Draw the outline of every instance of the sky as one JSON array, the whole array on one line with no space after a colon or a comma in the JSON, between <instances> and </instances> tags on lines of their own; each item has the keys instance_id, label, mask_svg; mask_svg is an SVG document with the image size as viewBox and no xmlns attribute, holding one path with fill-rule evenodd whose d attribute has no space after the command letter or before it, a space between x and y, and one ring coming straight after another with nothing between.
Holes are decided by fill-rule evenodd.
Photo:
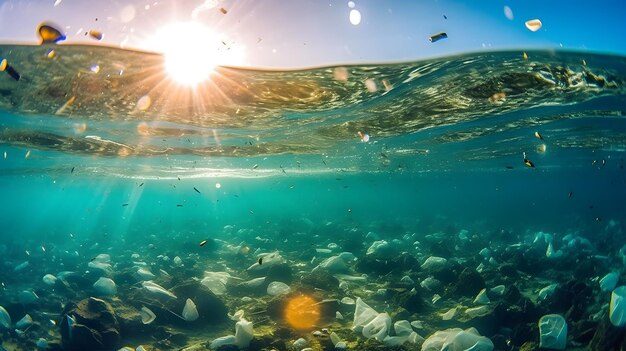
<instances>
[{"instance_id":1,"label":"sky","mask_svg":"<svg viewBox=\"0 0 626 351\"><path fill-rule=\"evenodd\" d=\"M239 53L237 58L224 55L222 64L277 68L295 68L339 64L411 61L462 53L510 49L530 50L535 48L562 49L626 55L626 0L569 1L533 0L475 0L471 1L449 0L345 0L124 0L95 1L87 0L0 0L0 43L38 44L36 28L43 21L52 22L69 37L63 44L79 43L104 44L119 47L158 51L163 49L160 29L172 23L195 21L208 27L215 34L206 41L219 42L227 52ZM534 33L525 27L525 21L539 18L544 25ZM100 42L84 34L91 29L99 30L105 35ZM446 31L448 38L432 43L428 41L428 36ZM350 23L350 12L359 11L362 20L357 24ZM209 45L199 38L197 45ZM511 9L508 18L504 7Z\"/></svg>"}]
</instances>

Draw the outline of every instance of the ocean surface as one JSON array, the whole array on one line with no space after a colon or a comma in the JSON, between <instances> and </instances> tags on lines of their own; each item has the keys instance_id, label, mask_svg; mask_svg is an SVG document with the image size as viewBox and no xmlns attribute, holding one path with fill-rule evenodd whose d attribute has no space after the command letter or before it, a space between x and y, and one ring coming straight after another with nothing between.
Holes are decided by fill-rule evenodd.
<instances>
[{"instance_id":1,"label":"ocean surface","mask_svg":"<svg viewBox=\"0 0 626 351\"><path fill-rule=\"evenodd\" d=\"M505 247L532 246L540 232L551 234L553 249L573 255L561 238L568 235L588 240L587 254L604 258L587 277L574 274L575 265L558 264L546 257L547 242L537 250L537 273L508 277L484 274L489 288L501 283L526 288L530 297L549 279L561 285L573 277L593 289L594 306L583 317L567 315L569 327L607 309L611 293L599 293L598 279L614 270L624 277L621 248L626 244L626 58L585 52L537 51L484 52L405 63L336 66L287 71L218 67L210 80L192 91L168 80L160 55L93 46L2 46L0 53L20 75L19 81L0 71L0 283L0 301L15 322L28 312L39 326L20 337L13 326L1 333L5 349L29 350L40 337L69 349L60 334L63 305L96 295L91 286L97 279L87 265L99 254L109 254L113 269L105 274L117 283L117 295L104 298L116 307L133 304L124 295L137 287L135 282L122 282L120 272L131 269L139 254L155 274L164 269L177 280L200 279L204 271L225 271L247 281L247 269L266 253L278 251L295 274L289 284L296 293L300 275L317 267L325 251L354 253L356 260L378 254L367 249L378 240L398 246L384 260L408 254L417 263L394 275L377 277L352 261L345 273L368 274L373 285L358 292L315 290L317 299L361 298L380 311L396 308L376 300L376 292L408 274L418 285L430 275L421 266L430 255L473 268L481 263L480 248L489 247L498 262L506 262ZM165 346L155 331L139 335L123 333L117 350L132 340L149 350L184 349L195 343L203 345L222 335L218 326L201 334L197 329L186 343ZM320 329L332 324L352 350L385 345L352 331L352 314L346 311L346 321L315 325ZM72 270L89 282L71 284L73 296L42 283L42 276ZM258 314L248 317L259 328L278 328L286 323ZM275 349L287 349L300 335L274 333ZM439 293L453 307L462 299L448 294L455 282L440 277L444 287ZM421 314L428 327L415 331L424 338L445 327ZM433 317L446 308L433 301L434 292L423 291ZM226 246L246 246L250 251L234 258L223 251ZM35 291L38 302L20 302L19 291ZM241 296L233 294L224 301L232 314ZM571 335L567 347L586 345L590 340ZM503 335L510 340L510 332L478 329L482 336ZM302 333L313 350L329 349L315 343L309 331ZM187 269L181 270L162 258L180 257ZM154 281L171 290L177 284L158 275ZM262 310L267 297L261 293L254 308ZM438 249L424 245L435 236L439 242ZM539 342L537 332L520 343ZM532 286L530 276L541 276L542 282ZM165 326L186 334L185 326ZM462 246L466 236L478 244ZM234 322L222 328L232 334ZM419 349L419 345L405 345L404 350ZM26 268L15 270L22 262L30 262Z\"/></svg>"}]
</instances>

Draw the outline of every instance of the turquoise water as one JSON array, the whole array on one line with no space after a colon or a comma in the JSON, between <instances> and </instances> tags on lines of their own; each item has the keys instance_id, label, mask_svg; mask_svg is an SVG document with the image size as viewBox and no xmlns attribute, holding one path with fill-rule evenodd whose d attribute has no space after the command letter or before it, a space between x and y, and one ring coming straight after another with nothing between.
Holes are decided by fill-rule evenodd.
<instances>
[{"instance_id":1,"label":"turquoise water","mask_svg":"<svg viewBox=\"0 0 626 351\"><path fill-rule=\"evenodd\" d=\"M0 157L0 193L0 215L3 293L0 305L12 305L17 290L33 287L41 297L50 294L41 284L41 275L69 270L82 272L90 258L103 252L122 263L134 251L153 261L157 255L180 256L194 269L177 278L199 276L218 261L239 276L258 259L254 255L232 261L218 249L198 246L199 241L217 239L233 245L247 243L254 253L278 251L292 263L308 264L310 248L324 248L330 243L340 243L342 249L362 258L372 243L370 232L385 240L399 239L405 251L422 263L429 254L413 246L431 234L442 233L453 243L463 228L493 250L530 241L537 231L548 232L559 238L571 233L590 240L595 254L612 258L604 271L623 268L617 251L626 243L626 123L626 58L574 52L528 52L528 61L518 52L474 54L412 63L341 67L348 79L337 79L338 68L317 68L299 71L261 71L220 68L213 84L190 98L187 92L158 84L167 78L156 68L161 62L157 55L93 47L57 47L57 60L47 61L41 47L0 46L0 51L22 75L20 82L0 74ZM13 267L25 261L31 262L24 276L14 274ZM147 109L137 109L139 98L149 94L152 103ZM95 61L102 67L96 75L85 70ZM376 91L368 91L365 80L375 81ZM369 142L362 141L359 132L369 134ZM85 298L93 293L88 289L78 295ZM461 253L470 261L477 253ZM535 165L524 165L524 157ZM130 289L119 283L118 290ZM49 339L59 339L57 331Z\"/></svg>"}]
</instances>

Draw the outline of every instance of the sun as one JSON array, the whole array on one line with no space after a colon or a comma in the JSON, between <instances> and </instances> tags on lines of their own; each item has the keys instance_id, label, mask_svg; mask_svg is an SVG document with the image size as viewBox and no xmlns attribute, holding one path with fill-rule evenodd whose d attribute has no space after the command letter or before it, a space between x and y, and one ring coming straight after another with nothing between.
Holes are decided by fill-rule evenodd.
<instances>
[{"instance_id":1,"label":"sun","mask_svg":"<svg viewBox=\"0 0 626 351\"><path fill-rule=\"evenodd\" d=\"M179 22L167 25L157 30L154 39L154 46L156 51L163 53L166 72L173 80L182 85L193 87L209 79L216 66L223 64L228 64L229 54L222 40L212 31L207 27L197 22Z\"/></svg>"}]
</instances>

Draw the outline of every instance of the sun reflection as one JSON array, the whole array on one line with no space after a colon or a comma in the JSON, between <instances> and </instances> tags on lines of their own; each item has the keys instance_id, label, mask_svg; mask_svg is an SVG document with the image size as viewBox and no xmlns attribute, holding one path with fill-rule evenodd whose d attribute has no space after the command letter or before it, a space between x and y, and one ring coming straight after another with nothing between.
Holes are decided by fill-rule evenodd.
<instances>
[{"instance_id":1,"label":"sun reflection","mask_svg":"<svg viewBox=\"0 0 626 351\"><path fill-rule=\"evenodd\" d=\"M285 319L290 326L298 330L308 330L314 328L320 319L320 311L319 306L313 298L305 295L301 295L291 298L287 304L284 313Z\"/></svg>"},{"instance_id":2,"label":"sun reflection","mask_svg":"<svg viewBox=\"0 0 626 351\"><path fill-rule=\"evenodd\" d=\"M223 38L199 22L178 22L161 27L156 33L154 37L149 39L146 46L158 52L163 53L165 60L165 70L172 79L181 85L193 87L209 79L217 65L229 65L234 66L243 64L243 48L231 45Z\"/></svg>"}]
</instances>

